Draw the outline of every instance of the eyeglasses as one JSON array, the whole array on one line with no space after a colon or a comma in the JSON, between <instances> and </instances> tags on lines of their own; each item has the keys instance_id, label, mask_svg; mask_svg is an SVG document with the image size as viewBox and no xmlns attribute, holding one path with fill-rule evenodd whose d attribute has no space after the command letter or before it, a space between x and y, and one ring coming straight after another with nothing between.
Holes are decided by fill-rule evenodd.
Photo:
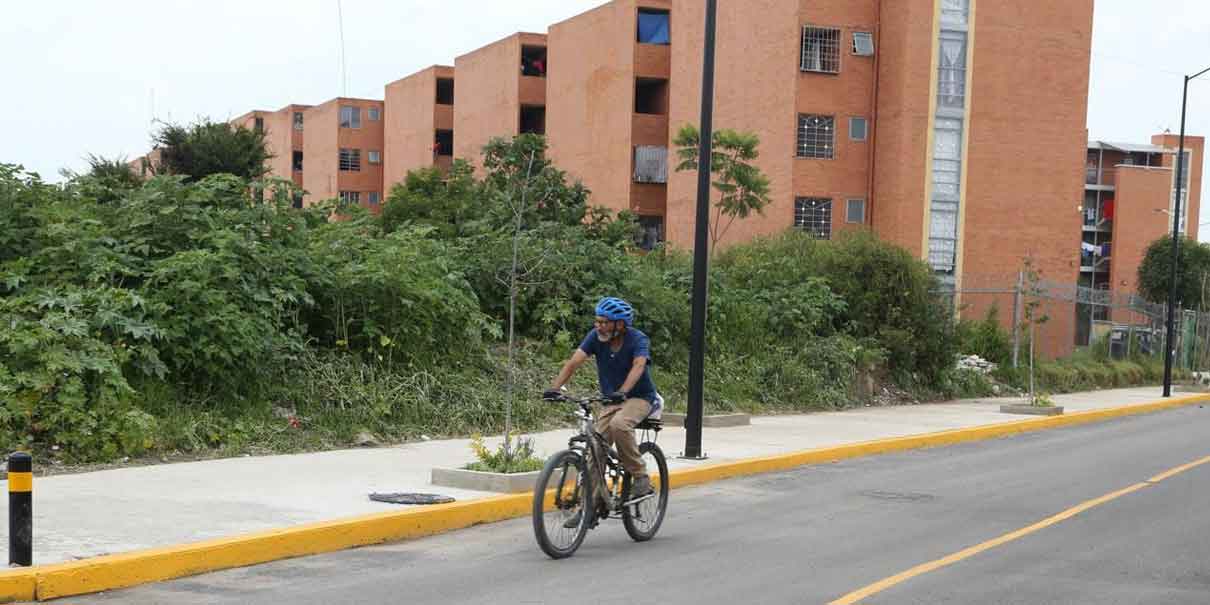
<instances>
[{"instance_id":1,"label":"eyeglasses","mask_svg":"<svg viewBox=\"0 0 1210 605\"><path fill-rule=\"evenodd\" d=\"M612 325L615 321L607 320L594 319L594 325L597 326L603 326L603 327Z\"/></svg>"}]
</instances>

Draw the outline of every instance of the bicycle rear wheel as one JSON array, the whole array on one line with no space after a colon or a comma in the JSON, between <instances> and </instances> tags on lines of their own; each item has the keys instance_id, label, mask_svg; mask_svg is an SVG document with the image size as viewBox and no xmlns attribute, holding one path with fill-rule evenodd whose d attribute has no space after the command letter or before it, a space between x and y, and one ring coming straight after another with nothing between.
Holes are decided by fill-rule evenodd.
<instances>
[{"instance_id":1,"label":"bicycle rear wheel","mask_svg":"<svg viewBox=\"0 0 1210 605\"><path fill-rule=\"evenodd\" d=\"M640 445L639 450L648 471L653 474L658 473L658 477L653 477L652 486L655 490L653 495L633 505L624 505L622 512L623 524L630 537L637 542L647 541L653 538L661 526L665 516L670 487L667 463L662 450L654 443L648 442ZM632 479L627 473L622 484L626 502L630 500Z\"/></svg>"},{"instance_id":2,"label":"bicycle rear wheel","mask_svg":"<svg viewBox=\"0 0 1210 605\"><path fill-rule=\"evenodd\" d=\"M590 482L586 461L577 451L565 450L550 457L541 473L535 486L532 517L535 536L540 547L550 558L559 559L571 556L583 542L593 518Z\"/></svg>"}]
</instances>

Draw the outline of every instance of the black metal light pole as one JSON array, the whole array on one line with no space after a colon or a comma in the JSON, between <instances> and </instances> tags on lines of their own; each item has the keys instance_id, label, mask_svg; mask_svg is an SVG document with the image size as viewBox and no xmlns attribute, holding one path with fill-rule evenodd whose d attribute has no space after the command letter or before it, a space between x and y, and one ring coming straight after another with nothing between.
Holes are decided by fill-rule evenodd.
<instances>
[{"instance_id":1,"label":"black metal light pole","mask_svg":"<svg viewBox=\"0 0 1210 605\"><path fill-rule=\"evenodd\" d=\"M1184 147L1185 137L1187 99L1189 82L1210 71L1210 67L1192 76L1185 76L1184 81L1180 131L1176 164L1176 187L1173 212L1172 259L1171 277L1167 308L1167 317L1163 396L1171 397L1172 373L1175 349L1175 303L1177 295L1177 288L1179 253L1181 205L1181 198L1184 175L1184 165L1187 152Z\"/></svg>"},{"instance_id":2,"label":"black metal light pole","mask_svg":"<svg viewBox=\"0 0 1210 605\"><path fill-rule=\"evenodd\" d=\"M685 422L686 434L684 458L703 459L702 439L704 366L709 247L708 236L712 154L712 125L714 82L715 40L717 16L717 0L707 0L702 91L698 179L694 255L694 264L687 414Z\"/></svg>"}]
</instances>

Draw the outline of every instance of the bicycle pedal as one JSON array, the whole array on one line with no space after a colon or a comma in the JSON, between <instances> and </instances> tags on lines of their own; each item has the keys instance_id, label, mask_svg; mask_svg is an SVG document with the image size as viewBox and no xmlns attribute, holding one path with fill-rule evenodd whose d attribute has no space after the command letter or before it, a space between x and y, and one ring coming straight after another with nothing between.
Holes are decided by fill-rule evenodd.
<instances>
[{"instance_id":1,"label":"bicycle pedal","mask_svg":"<svg viewBox=\"0 0 1210 605\"><path fill-rule=\"evenodd\" d=\"M655 498L657 494L652 493L626 502L625 501L624 506L632 506L650 499Z\"/></svg>"}]
</instances>

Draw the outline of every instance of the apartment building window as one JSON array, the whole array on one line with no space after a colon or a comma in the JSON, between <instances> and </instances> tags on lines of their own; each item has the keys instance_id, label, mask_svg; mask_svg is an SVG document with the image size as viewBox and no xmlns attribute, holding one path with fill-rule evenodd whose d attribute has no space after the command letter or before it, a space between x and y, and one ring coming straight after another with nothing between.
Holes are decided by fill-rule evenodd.
<instances>
[{"instance_id":1,"label":"apartment building window","mask_svg":"<svg viewBox=\"0 0 1210 605\"><path fill-rule=\"evenodd\" d=\"M254 117L254 130L257 132L264 132L264 121L263 117Z\"/></svg>"},{"instance_id":2,"label":"apartment building window","mask_svg":"<svg viewBox=\"0 0 1210 605\"><path fill-rule=\"evenodd\" d=\"M303 152L296 150L292 152L292 171L303 171Z\"/></svg>"},{"instance_id":3,"label":"apartment building window","mask_svg":"<svg viewBox=\"0 0 1210 605\"><path fill-rule=\"evenodd\" d=\"M795 207L794 226L806 232L814 239L826 240L830 239L831 233L832 199L826 198L800 197L795 199Z\"/></svg>"},{"instance_id":4,"label":"apartment building window","mask_svg":"<svg viewBox=\"0 0 1210 605\"><path fill-rule=\"evenodd\" d=\"M339 191L339 201L345 204L356 204L360 202L360 192L354 191Z\"/></svg>"},{"instance_id":5,"label":"apartment building window","mask_svg":"<svg viewBox=\"0 0 1210 605\"><path fill-rule=\"evenodd\" d=\"M360 150L354 149L341 148L339 154L339 171L360 171L361 167L360 154Z\"/></svg>"},{"instance_id":6,"label":"apartment building window","mask_svg":"<svg viewBox=\"0 0 1210 605\"><path fill-rule=\"evenodd\" d=\"M437 156L453 156L453 144L454 132L451 130L436 130L435 134L434 149Z\"/></svg>"},{"instance_id":7,"label":"apartment building window","mask_svg":"<svg viewBox=\"0 0 1210 605\"><path fill-rule=\"evenodd\" d=\"M642 44L670 45L670 13L666 10L640 8L638 12L637 35L637 42Z\"/></svg>"},{"instance_id":8,"label":"apartment building window","mask_svg":"<svg viewBox=\"0 0 1210 605\"><path fill-rule=\"evenodd\" d=\"M872 32L852 32L852 39L853 42L852 53L858 56L874 56L874 44Z\"/></svg>"},{"instance_id":9,"label":"apartment building window","mask_svg":"<svg viewBox=\"0 0 1210 605\"><path fill-rule=\"evenodd\" d=\"M368 203L373 206L376 206L380 204L380 196L379 192L373 191L368 193Z\"/></svg>"},{"instance_id":10,"label":"apartment building window","mask_svg":"<svg viewBox=\"0 0 1210 605\"><path fill-rule=\"evenodd\" d=\"M369 121L379 121L381 116L381 112L379 108L375 107L371 107L367 109L367 117Z\"/></svg>"},{"instance_id":11,"label":"apartment building window","mask_svg":"<svg viewBox=\"0 0 1210 605\"><path fill-rule=\"evenodd\" d=\"M660 79L637 78L635 82L635 113L655 115L668 115L669 93L668 80Z\"/></svg>"},{"instance_id":12,"label":"apartment building window","mask_svg":"<svg viewBox=\"0 0 1210 605\"><path fill-rule=\"evenodd\" d=\"M849 120L849 139L856 141L866 141L868 136L868 125L867 120L863 117L851 117Z\"/></svg>"},{"instance_id":13,"label":"apartment building window","mask_svg":"<svg viewBox=\"0 0 1210 605\"><path fill-rule=\"evenodd\" d=\"M834 116L830 116L810 114L800 114L798 128L797 154L799 158L834 159L834 140L835 120Z\"/></svg>"},{"instance_id":14,"label":"apartment building window","mask_svg":"<svg viewBox=\"0 0 1210 605\"><path fill-rule=\"evenodd\" d=\"M865 199L856 198L846 200L846 222L852 224L865 224L865 211L866 203Z\"/></svg>"},{"instance_id":15,"label":"apartment building window","mask_svg":"<svg viewBox=\"0 0 1210 605\"><path fill-rule=\"evenodd\" d=\"M965 108L966 61L967 49L967 36L966 32L950 31L943 31L941 36L939 61L938 104L943 107L961 109Z\"/></svg>"},{"instance_id":16,"label":"apartment building window","mask_svg":"<svg viewBox=\"0 0 1210 605\"><path fill-rule=\"evenodd\" d=\"M522 106L519 118L519 132L522 134L545 134L545 106Z\"/></svg>"},{"instance_id":17,"label":"apartment building window","mask_svg":"<svg viewBox=\"0 0 1210 605\"><path fill-rule=\"evenodd\" d=\"M454 79L448 78L438 78L436 84L436 103L442 105L454 105L455 83Z\"/></svg>"},{"instance_id":18,"label":"apartment building window","mask_svg":"<svg viewBox=\"0 0 1210 605\"><path fill-rule=\"evenodd\" d=\"M1180 165L1181 175L1181 187L1187 189L1189 185L1191 166L1191 152L1187 149L1179 153L1181 159Z\"/></svg>"},{"instance_id":19,"label":"apartment building window","mask_svg":"<svg viewBox=\"0 0 1210 605\"><path fill-rule=\"evenodd\" d=\"M801 58L801 71L838 74L840 70L840 42L841 34L840 29L812 26L805 26L802 31Z\"/></svg>"},{"instance_id":20,"label":"apartment building window","mask_svg":"<svg viewBox=\"0 0 1210 605\"><path fill-rule=\"evenodd\" d=\"M381 152L376 150L371 150L367 152L368 158L368 162L371 164L381 164Z\"/></svg>"},{"instance_id":21,"label":"apartment building window","mask_svg":"<svg viewBox=\"0 0 1210 605\"><path fill-rule=\"evenodd\" d=\"M547 75L547 52L546 48L537 46L522 46L521 68L521 72L523 76L544 77Z\"/></svg>"},{"instance_id":22,"label":"apartment building window","mask_svg":"<svg viewBox=\"0 0 1210 605\"><path fill-rule=\"evenodd\" d=\"M293 112L293 126L295 130L302 131L304 128L304 116L303 112Z\"/></svg>"},{"instance_id":23,"label":"apartment building window","mask_svg":"<svg viewBox=\"0 0 1210 605\"><path fill-rule=\"evenodd\" d=\"M641 231L636 239L636 243L641 250L654 250L658 245L664 241L664 218L660 216L640 216L638 218Z\"/></svg>"},{"instance_id":24,"label":"apartment building window","mask_svg":"<svg viewBox=\"0 0 1210 605\"><path fill-rule=\"evenodd\" d=\"M303 208L303 192L295 191L292 196L292 203L294 208Z\"/></svg>"},{"instance_id":25,"label":"apartment building window","mask_svg":"<svg viewBox=\"0 0 1210 605\"><path fill-rule=\"evenodd\" d=\"M667 147L651 146L636 146L634 158L634 181L638 183L667 183L668 165L668 151Z\"/></svg>"},{"instance_id":26,"label":"apartment building window","mask_svg":"<svg viewBox=\"0 0 1210 605\"><path fill-rule=\"evenodd\" d=\"M340 128L361 128L361 117L360 108L349 106L342 106L340 109Z\"/></svg>"},{"instance_id":27,"label":"apartment building window","mask_svg":"<svg viewBox=\"0 0 1210 605\"><path fill-rule=\"evenodd\" d=\"M941 0L941 17L944 24L951 25L966 25L969 17L969 0Z\"/></svg>"}]
</instances>

